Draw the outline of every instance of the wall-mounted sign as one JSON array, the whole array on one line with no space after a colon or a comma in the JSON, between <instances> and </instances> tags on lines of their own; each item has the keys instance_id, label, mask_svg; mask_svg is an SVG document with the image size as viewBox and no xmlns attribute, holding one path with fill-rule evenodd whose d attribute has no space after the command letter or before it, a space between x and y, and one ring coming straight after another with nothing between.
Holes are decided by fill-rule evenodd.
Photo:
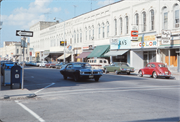
<instances>
[{"instance_id":1,"label":"wall-mounted sign","mask_svg":"<svg viewBox=\"0 0 180 122\"><path fill-rule=\"evenodd\" d=\"M171 36L171 31L167 30L162 30L162 37L161 35L162 44L170 44Z\"/></svg>"},{"instance_id":2,"label":"wall-mounted sign","mask_svg":"<svg viewBox=\"0 0 180 122\"><path fill-rule=\"evenodd\" d=\"M129 37L122 37L120 38L114 39L110 39L111 50L112 49L126 49L131 48L131 38Z\"/></svg>"},{"instance_id":3,"label":"wall-mounted sign","mask_svg":"<svg viewBox=\"0 0 180 122\"><path fill-rule=\"evenodd\" d=\"M67 47L70 52L72 50L72 46L70 45L67 46Z\"/></svg>"},{"instance_id":4,"label":"wall-mounted sign","mask_svg":"<svg viewBox=\"0 0 180 122\"><path fill-rule=\"evenodd\" d=\"M64 46L64 41L60 41L60 46ZM65 41L65 47L67 45L67 41Z\"/></svg>"},{"instance_id":5,"label":"wall-mounted sign","mask_svg":"<svg viewBox=\"0 0 180 122\"><path fill-rule=\"evenodd\" d=\"M136 25L135 24L132 28L131 33L131 41L138 41L138 26Z\"/></svg>"},{"instance_id":6,"label":"wall-mounted sign","mask_svg":"<svg viewBox=\"0 0 180 122\"><path fill-rule=\"evenodd\" d=\"M89 45L89 50L90 50L94 49L93 45Z\"/></svg>"}]
</instances>

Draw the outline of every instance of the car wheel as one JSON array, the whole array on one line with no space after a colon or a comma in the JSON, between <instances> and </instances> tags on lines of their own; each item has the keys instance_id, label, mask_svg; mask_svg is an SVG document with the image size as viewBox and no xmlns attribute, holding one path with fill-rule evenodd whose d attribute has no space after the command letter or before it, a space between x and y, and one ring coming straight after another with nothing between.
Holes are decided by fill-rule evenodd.
<instances>
[{"instance_id":1,"label":"car wheel","mask_svg":"<svg viewBox=\"0 0 180 122\"><path fill-rule=\"evenodd\" d=\"M98 82L100 77L96 77L93 79L97 82Z\"/></svg>"},{"instance_id":2,"label":"car wheel","mask_svg":"<svg viewBox=\"0 0 180 122\"><path fill-rule=\"evenodd\" d=\"M139 71L138 75L139 77L143 77L142 71Z\"/></svg>"},{"instance_id":3,"label":"car wheel","mask_svg":"<svg viewBox=\"0 0 180 122\"><path fill-rule=\"evenodd\" d=\"M63 75L64 80L67 80L67 76L65 75Z\"/></svg>"},{"instance_id":4,"label":"car wheel","mask_svg":"<svg viewBox=\"0 0 180 122\"><path fill-rule=\"evenodd\" d=\"M107 74L107 69L103 70L105 71L105 74Z\"/></svg>"},{"instance_id":5,"label":"car wheel","mask_svg":"<svg viewBox=\"0 0 180 122\"><path fill-rule=\"evenodd\" d=\"M127 72L127 75L130 75L130 72Z\"/></svg>"},{"instance_id":6,"label":"car wheel","mask_svg":"<svg viewBox=\"0 0 180 122\"><path fill-rule=\"evenodd\" d=\"M169 79L171 77L166 77L164 78Z\"/></svg>"},{"instance_id":7,"label":"car wheel","mask_svg":"<svg viewBox=\"0 0 180 122\"><path fill-rule=\"evenodd\" d=\"M157 73L155 72L153 72L153 78L157 78Z\"/></svg>"},{"instance_id":8,"label":"car wheel","mask_svg":"<svg viewBox=\"0 0 180 122\"><path fill-rule=\"evenodd\" d=\"M115 69L115 74L118 75L118 71L116 70Z\"/></svg>"},{"instance_id":9,"label":"car wheel","mask_svg":"<svg viewBox=\"0 0 180 122\"><path fill-rule=\"evenodd\" d=\"M78 76L74 74L74 76L73 77L75 82L79 81L79 80Z\"/></svg>"}]
</instances>

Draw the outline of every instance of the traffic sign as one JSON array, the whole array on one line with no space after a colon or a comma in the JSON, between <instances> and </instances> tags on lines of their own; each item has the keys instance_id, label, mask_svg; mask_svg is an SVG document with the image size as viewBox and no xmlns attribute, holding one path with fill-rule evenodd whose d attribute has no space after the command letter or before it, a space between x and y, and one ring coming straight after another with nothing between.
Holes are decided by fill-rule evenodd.
<instances>
[{"instance_id":1,"label":"traffic sign","mask_svg":"<svg viewBox=\"0 0 180 122\"><path fill-rule=\"evenodd\" d=\"M33 37L33 31L26 31L20 30L16 30L16 36L22 36Z\"/></svg>"}]
</instances>

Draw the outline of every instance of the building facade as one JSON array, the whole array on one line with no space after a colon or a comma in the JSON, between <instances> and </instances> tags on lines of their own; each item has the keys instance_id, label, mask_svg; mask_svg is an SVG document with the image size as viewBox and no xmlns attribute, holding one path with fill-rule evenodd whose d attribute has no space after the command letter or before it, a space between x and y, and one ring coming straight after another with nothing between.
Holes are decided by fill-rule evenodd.
<instances>
[{"instance_id":1,"label":"building facade","mask_svg":"<svg viewBox=\"0 0 180 122\"><path fill-rule=\"evenodd\" d=\"M34 31L34 37L30 38L30 46L33 50L31 55L37 58L39 54L40 60L48 59L51 60L57 60L59 56L63 55L65 51L65 57L71 61L82 61L82 59L76 57L83 53L92 52L94 48L103 45L110 45L110 49L111 53L104 58L109 58L110 61L125 61L131 66L135 67L135 69L139 69L143 67L150 62L162 62L167 64L171 68L175 70L180 70L179 60L180 56L179 52L180 46L180 36L179 17L180 3L177 1L158 0L154 1L150 0L144 1L130 1L120 1L100 8L65 21L60 23L56 22L40 22L30 27L30 31ZM162 33L167 30L171 32L169 40L170 44L162 43ZM134 41L131 38L131 31L135 26L138 31L138 40ZM67 41L67 46L61 46L60 43L62 41ZM118 51L117 56L113 55L113 51ZM62 59L61 57L58 59Z\"/></svg>"}]
</instances>

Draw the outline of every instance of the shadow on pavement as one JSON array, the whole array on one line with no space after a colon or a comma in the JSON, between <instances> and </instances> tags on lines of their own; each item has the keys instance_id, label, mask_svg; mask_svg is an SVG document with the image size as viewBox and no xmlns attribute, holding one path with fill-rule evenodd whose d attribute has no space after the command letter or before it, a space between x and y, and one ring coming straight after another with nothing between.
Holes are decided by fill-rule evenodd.
<instances>
[{"instance_id":1,"label":"shadow on pavement","mask_svg":"<svg viewBox=\"0 0 180 122\"><path fill-rule=\"evenodd\" d=\"M180 122L179 117L174 117L170 118L164 118L154 119L144 120L130 121L131 122Z\"/></svg>"}]
</instances>

